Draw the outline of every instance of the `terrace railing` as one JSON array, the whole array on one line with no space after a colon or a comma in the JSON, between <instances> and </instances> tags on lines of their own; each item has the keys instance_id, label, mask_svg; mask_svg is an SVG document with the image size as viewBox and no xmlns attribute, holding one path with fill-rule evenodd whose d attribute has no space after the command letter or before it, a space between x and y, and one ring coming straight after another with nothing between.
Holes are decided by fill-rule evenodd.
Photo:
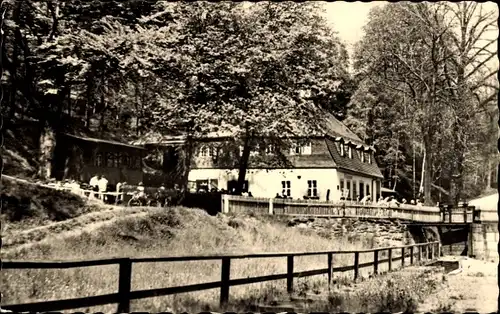
<instances>
[{"instance_id":1,"label":"terrace railing","mask_svg":"<svg viewBox=\"0 0 500 314\"><path fill-rule=\"evenodd\" d=\"M329 201L268 198L258 198L230 195L223 195L222 202L222 212L227 213L245 213L252 212L257 214L288 215L294 216L299 215L355 218L400 219L420 223L468 223L473 222L474 216L473 207L468 207L456 208L448 210L437 207L412 205L404 204L396 205L386 204L382 205L370 203L363 204L359 202L347 201L335 202Z\"/></svg>"},{"instance_id":2,"label":"terrace railing","mask_svg":"<svg viewBox=\"0 0 500 314\"><path fill-rule=\"evenodd\" d=\"M332 274L339 272L353 271L355 280L359 278L360 269L367 268L372 268L372 274L381 274L380 265L388 264L388 272L395 269L393 263L401 260L401 267L433 261L441 255L441 247L439 242L424 243L397 247L376 248L352 251L319 251L313 252L267 253L239 255L220 255L136 258L123 258L81 261L3 261L2 269L64 269L95 266L112 265L119 265L118 292L109 294L69 299L20 304L2 305L3 309L19 312L27 312L32 311L41 312L65 310L117 303L119 312L130 312L130 301L139 299L212 289L220 289L220 304L223 308L229 302L230 287L262 282L286 279L286 286L289 293L293 292L293 278L321 275L327 275L328 283L332 283ZM207 260L221 260L221 266L220 281L202 283L181 286L131 291L132 265L140 263L153 263L205 261ZM287 272L282 274L278 274L255 277L230 279L231 261L242 259L255 259L276 258L278 257L286 258ZM327 256L327 264L324 268L298 272L294 270L294 258L301 256L312 256L319 255ZM346 254L353 256L353 264L346 266L335 266L335 255ZM360 257L361 253L373 253L373 261L360 263ZM397 249L402 253L398 256L394 254ZM384 251L387 258L382 259Z\"/></svg>"}]
</instances>

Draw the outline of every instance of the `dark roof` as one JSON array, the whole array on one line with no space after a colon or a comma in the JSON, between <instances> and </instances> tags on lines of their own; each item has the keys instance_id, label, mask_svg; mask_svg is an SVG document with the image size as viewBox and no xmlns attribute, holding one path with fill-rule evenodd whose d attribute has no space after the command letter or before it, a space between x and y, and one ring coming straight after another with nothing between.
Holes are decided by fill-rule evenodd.
<instances>
[{"instance_id":1,"label":"dark roof","mask_svg":"<svg viewBox=\"0 0 500 314\"><path fill-rule=\"evenodd\" d=\"M328 148L337 168L346 170L367 175L379 178L384 178L374 158L372 157L371 163L365 162L361 162L360 158L356 152L355 147L352 147L352 158L347 157L347 149L345 156L341 156L339 149L335 143L335 142L327 138L325 140Z\"/></svg>"},{"instance_id":2,"label":"dark roof","mask_svg":"<svg viewBox=\"0 0 500 314\"><path fill-rule=\"evenodd\" d=\"M317 120L317 124L321 130L314 132L308 132L302 125L304 124L299 121L290 120L289 123L292 127L297 137L323 137L327 136L332 138L341 137L358 145L362 145L365 147L370 147L365 143L354 133L350 130L330 112L322 110ZM154 144L166 144L170 143L175 144L179 144L184 141L185 137L181 136L162 136L161 134L152 132L145 135L138 139L131 142L131 144L137 145ZM210 140L226 138L233 138L236 132L234 130L231 126L221 126L219 131L215 131L198 138L200 140Z\"/></svg>"},{"instance_id":3,"label":"dark roof","mask_svg":"<svg viewBox=\"0 0 500 314\"><path fill-rule=\"evenodd\" d=\"M122 146L135 149L144 150L145 148L138 146L136 146L119 142L115 141L109 140L100 139L87 137L64 133L63 135L69 137L85 141L108 144L113 145Z\"/></svg>"}]
</instances>

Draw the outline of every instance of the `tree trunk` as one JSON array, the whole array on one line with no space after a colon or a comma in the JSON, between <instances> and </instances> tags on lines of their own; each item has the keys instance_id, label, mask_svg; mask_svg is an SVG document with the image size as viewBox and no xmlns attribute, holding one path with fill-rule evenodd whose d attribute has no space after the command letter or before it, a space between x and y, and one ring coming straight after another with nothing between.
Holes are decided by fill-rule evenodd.
<instances>
[{"instance_id":1,"label":"tree trunk","mask_svg":"<svg viewBox=\"0 0 500 314\"><path fill-rule=\"evenodd\" d=\"M424 191L424 197L425 201L424 204L427 205L431 205L433 204L431 195L432 173L432 154L430 151L430 149L426 148L425 150L424 159L425 161L423 178L424 184L423 183Z\"/></svg>"},{"instance_id":2,"label":"tree trunk","mask_svg":"<svg viewBox=\"0 0 500 314\"><path fill-rule=\"evenodd\" d=\"M191 167L192 160L194 149L194 144L192 139L189 135L185 143L183 151L183 158L179 159L183 161L177 165L182 168L177 171L181 173L181 184L182 188L181 190L181 194L177 201L180 203L184 199L185 195L188 191L188 184L189 174Z\"/></svg>"},{"instance_id":3,"label":"tree trunk","mask_svg":"<svg viewBox=\"0 0 500 314\"><path fill-rule=\"evenodd\" d=\"M39 159L39 167L38 176L42 179L48 179L52 177L53 173L52 165L54 154L55 147L56 143L56 133L54 129L50 126L48 122L44 122L43 129L40 136Z\"/></svg>"},{"instance_id":4,"label":"tree trunk","mask_svg":"<svg viewBox=\"0 0 500 314\"><path fill-rule=\"evenodd\" d=\"M251 148L251 138L250 136L246 136L244 142L243 150L242 155L240 158L239 166L238 179L236 187L236 194L240 196L243 190L243 186L245 181L248 164Z\"/></svg>"},{"instance_id":5,"label":"tree trunk","mask_svg":"<svg viewBox=\"0 0 500 314\"><path fill-rule=\"evenodd\" d=\"M486 185L485 190L488 190L491 186L491 182L492 164L490 158L488 158L487 161L487 170L486 181L487 181Z\"/></svg>"}]
</instances>

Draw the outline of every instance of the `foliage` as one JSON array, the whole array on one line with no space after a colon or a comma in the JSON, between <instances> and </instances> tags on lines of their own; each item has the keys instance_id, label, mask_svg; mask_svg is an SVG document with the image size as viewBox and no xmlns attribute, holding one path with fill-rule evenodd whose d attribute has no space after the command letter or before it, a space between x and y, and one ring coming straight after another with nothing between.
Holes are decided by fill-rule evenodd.
<instances>
[{"instance_id":1,"label":"foliage","mask_svg":"<svg viewBox=\"0 0 500 314\"><path fill-rule=\"evenodd\" d=\"M479 3L439 4L422 3L416 4L404 3L386 5L371 12L369 21L365 27L365 35L356 48L355 66L360 84L350 103L350 117L345 121L362 135L375 138L380 151L378 159L389 177L396 175L394 186L398 179L409 179L401 194L415 196L408 188L420 184L427 201L443 201L436 188L431 194L432 186L442 186L450 195L449 201L456 203L460 199L474 195L463 191L465 184L471 180L471 175L485 172L472 161L481 158L490 159L491 153L486 152L483 145L486 134L492 134L490 115L494 113L493 102L496 98L497 86L492 80L492 74L496 72L489 68L489 62L496 53L489 50L496 39L488 39L486 34L494 24L494 13L485 11ZM376 116L380 110L383 116ZM423 164L420 170L418 164Z\"/></svg>"}]
</instances>

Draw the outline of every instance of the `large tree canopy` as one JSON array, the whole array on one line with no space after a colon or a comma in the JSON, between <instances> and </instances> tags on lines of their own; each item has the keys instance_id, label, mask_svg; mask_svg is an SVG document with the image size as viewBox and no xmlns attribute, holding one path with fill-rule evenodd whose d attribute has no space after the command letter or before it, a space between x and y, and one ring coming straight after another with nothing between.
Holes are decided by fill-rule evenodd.
<instances>
[{"instance_id":1,"label":"large tree canopy","mask_svg":"<svg viewBox=\"0 0 500 314\"><path fill-rule=\"evenodd\" d=\"M488 39L486 34L495 24L495 13L482 10L481 4L464 2L459 4L439 3L407 3L403 2L374 9L365 28L365 35L356 48L355 67L361 83L350 104L351 114L347 122L362 134L373 136L373 140L382 146L381 164L390 170L396 177L410 182L415 186L416 176L409 180L408 170L416 171L416 165L404 163L404 159L413 161L419 157L422 163L420 184L428 203L432 202L432 186L445 186L451 197L450 201L457 203L464 195L465 176L473 170L470 160L484 152L478 144L484 142L484 133L490 131L487 115L497 96L497 84L490 79L497 69L487 68L496 51L491 51L494 40ZM388 121L389 116L393 123L377 124L377 114L382 108L386 113L382 121Z\"/></svg>"}]
</instances>

